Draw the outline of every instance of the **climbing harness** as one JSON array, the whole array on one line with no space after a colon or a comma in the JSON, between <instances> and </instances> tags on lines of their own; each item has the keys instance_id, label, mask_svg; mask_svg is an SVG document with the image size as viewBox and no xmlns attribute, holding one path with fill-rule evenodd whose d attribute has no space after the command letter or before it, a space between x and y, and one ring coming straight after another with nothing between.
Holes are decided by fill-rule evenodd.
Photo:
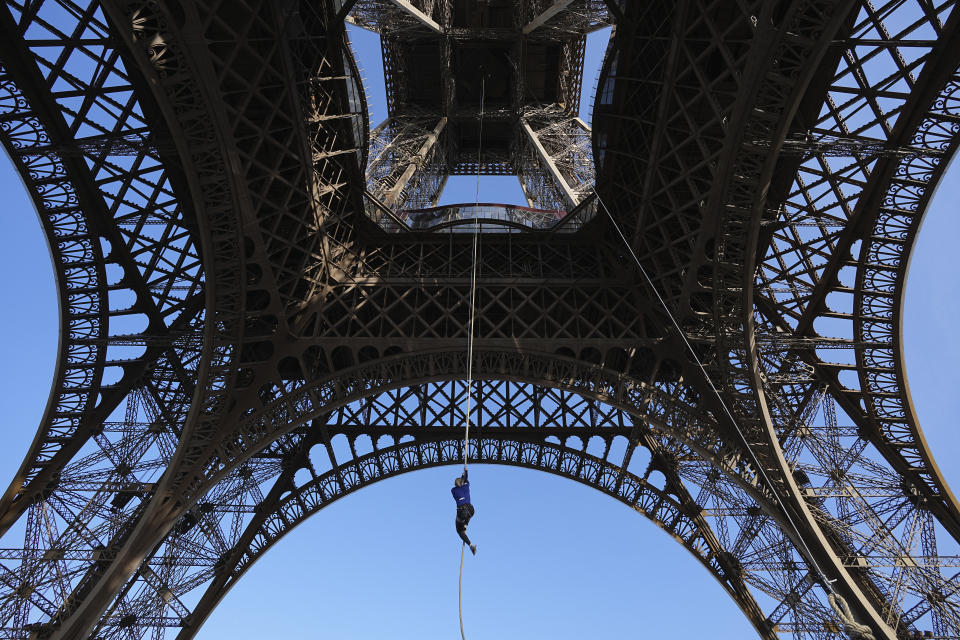
<instances>
[{"instance_id":1,"label":"climbing harness","mask_svg":"<svg viewBox=\"0 0 960 640\"><path fill-rule=\"evenodd\" d=\"M871 628L855 621L848 605L842 596L835 591L832 584L816 560L785 505L781 502L773 484L760 463L749 442L720 393L707 373L706 369L666 303L641 263L629 242L598 193L594 189L594 194L637 266L648 286L653 292L669 318L674 328L686 346L693 360L701 370L707 383L719 402L726 416L743 442L752 461L762 479L771 490L771 494L778 503L783 513L811 566L820 577L828 592L828 600L835 613L839 617L850 640L875 640Z\"/></svg>"},{"instance_id":2,"label":"climbing harness","mask_svg":"<svg viewBox=\"0 0 960 640\"><path fill-rule=\"evenodd\" d=\"M470 436L469 437L472 408L473 363L476 283L477 273L479 230L479 217L474 224L472 243L468 331L467 358L467 388L465 432L463 448L463 469L467 471ZM477 173L475 203L475 216L479 211L479 199L482 151L482 137L485 93L485 79L481 66L481 95L479 117L479 135L477 159ZM461 639L465 640L463 624L462 599L463 561L465 553L466 543L462 541L458 588L458 607Z\"/></svg>"}]
</instances>

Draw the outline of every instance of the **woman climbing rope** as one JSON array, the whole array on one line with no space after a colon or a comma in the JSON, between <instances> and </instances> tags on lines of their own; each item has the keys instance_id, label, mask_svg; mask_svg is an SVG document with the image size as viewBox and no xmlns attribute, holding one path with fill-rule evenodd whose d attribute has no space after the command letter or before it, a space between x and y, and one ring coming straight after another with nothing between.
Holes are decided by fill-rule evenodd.
<instances>
[{"instance_id":1,"label":"woman climbing rope","mask_svg":"<svg viewBox=\"0 0 960 640\"><path fill-rule=\"evenodd\" d=\"M465 468L462 475L455 480L455 484L451 491L455 500L457 507L455 524L457 533L466 545L470 548L471 551L475 556L477 547L471 542L466 533L466 528L469 521L476 511L470 501L470 494L467 468Z\"/></svg>"}]
</instances>

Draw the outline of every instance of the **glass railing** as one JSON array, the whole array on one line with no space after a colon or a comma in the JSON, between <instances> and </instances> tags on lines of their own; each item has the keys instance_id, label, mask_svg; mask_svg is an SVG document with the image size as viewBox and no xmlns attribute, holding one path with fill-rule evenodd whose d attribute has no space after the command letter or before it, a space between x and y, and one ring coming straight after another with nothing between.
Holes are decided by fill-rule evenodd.
<instances>
[{"instance_id":1,"label":"glass railing","mask_svg":"<svg viewBox=\"0 0 960 640\"><path fill-rule=\"evenodd\" d=\"M596 214L597 207L595 195L591 194L572 211L541 209L507 204L485 203L460 203L421 209L390 211L367 192L364 200L367 215L388 233L429 232L472 233L476 231L488 233L557 232L563 233L576 231Z\"/></svg>"}]
</instances>

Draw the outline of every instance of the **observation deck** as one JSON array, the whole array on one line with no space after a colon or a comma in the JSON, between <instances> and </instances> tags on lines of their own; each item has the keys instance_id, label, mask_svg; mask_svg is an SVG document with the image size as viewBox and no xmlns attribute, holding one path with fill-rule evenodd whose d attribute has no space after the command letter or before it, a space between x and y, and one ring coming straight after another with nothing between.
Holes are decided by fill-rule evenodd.
<instances>
[{"instance_id":1,"label":"observation deck","mask_svg":"<svg viewBox=\"0 0 960 640\"><path fill-rule=\"evenodd\" d=\"M596 196L590 195L569 212L557 209L541 209L510 204L494 203L458 203L420 209L403 210L393 213L367 194L365 204L367 215L376 221L387 233L420 232L438 232L443 231L455 233L469 232L506 233L536 232L569 233L578 230L583 223L593 217L597 210Z\"/></svg>"}]
</instances>

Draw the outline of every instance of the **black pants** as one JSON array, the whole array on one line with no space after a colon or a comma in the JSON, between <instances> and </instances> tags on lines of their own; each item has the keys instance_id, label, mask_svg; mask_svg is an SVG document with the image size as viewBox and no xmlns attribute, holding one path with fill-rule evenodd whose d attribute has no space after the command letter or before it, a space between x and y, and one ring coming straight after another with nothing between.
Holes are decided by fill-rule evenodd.
<instances>
[{"instance_id":1,"label":"black pants","mask_svg":"<svg viewBox=\"0 0 960 640\"><path fill-rule=\"evenodd\" d=\"M475 510L472 504L466 504L457 506L456 521L456 530L460 538L470 547L471 543L466 533L466 529L467 525L474 514Z\"/></svg>"}]
</instances>

